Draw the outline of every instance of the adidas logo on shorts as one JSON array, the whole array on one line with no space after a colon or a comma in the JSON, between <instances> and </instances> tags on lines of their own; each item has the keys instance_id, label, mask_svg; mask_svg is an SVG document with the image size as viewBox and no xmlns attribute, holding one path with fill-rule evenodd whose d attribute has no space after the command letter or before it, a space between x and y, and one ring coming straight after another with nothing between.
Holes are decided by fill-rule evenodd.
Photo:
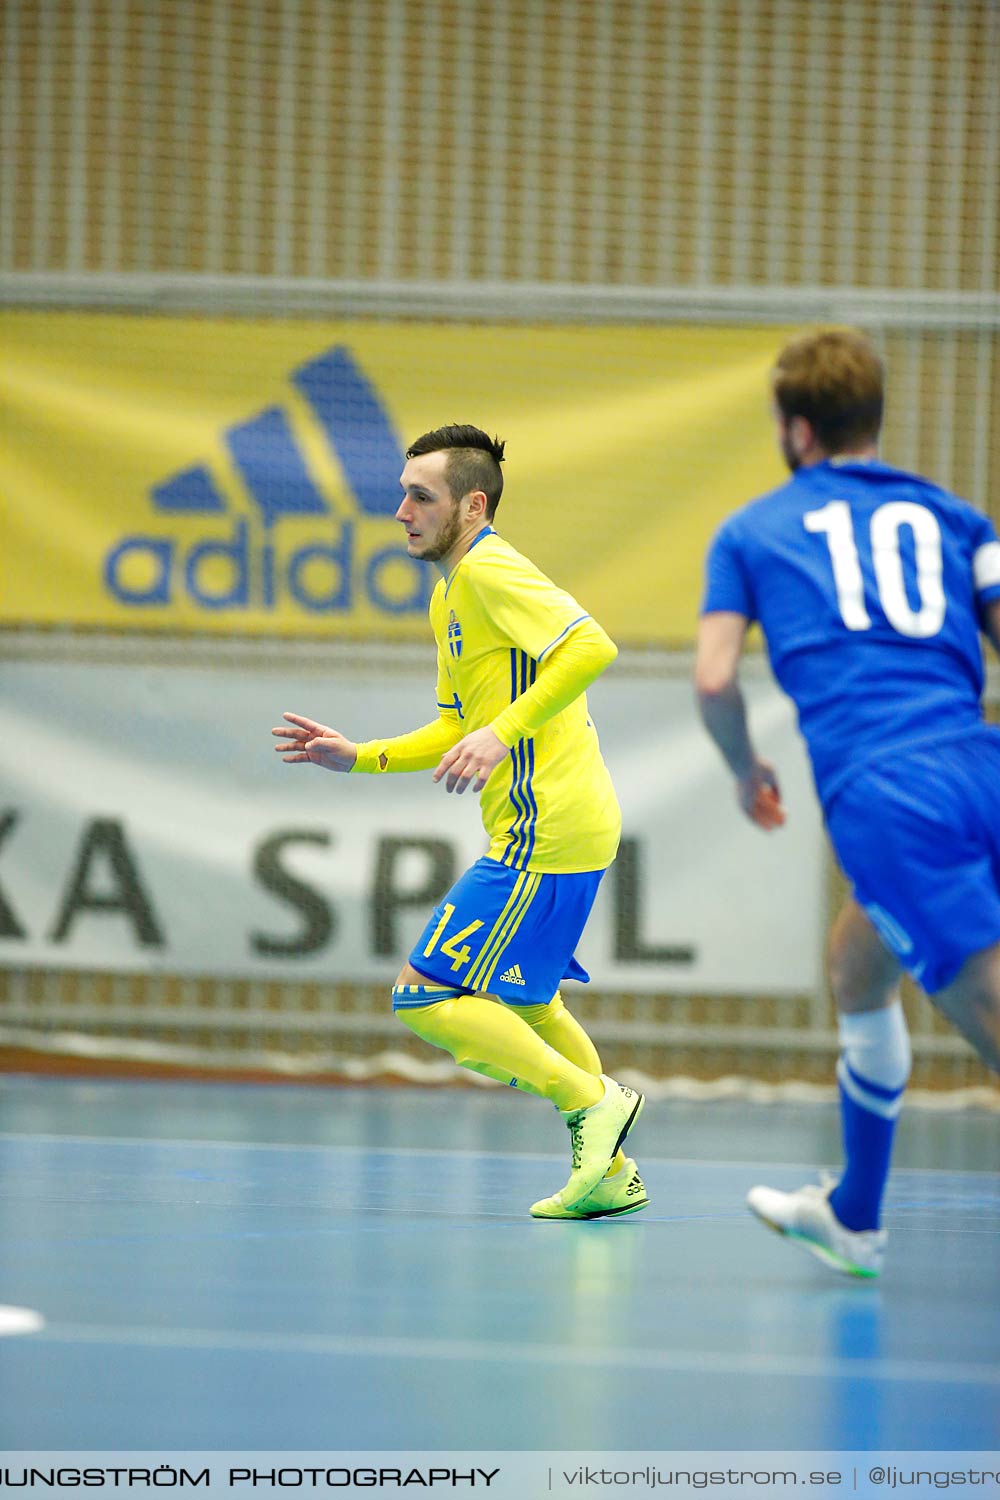
<instances>
[{"instance_id":1,"label":"adidas logo on shorts","mask_svg":"<svg viewBox=\"0 0 1000 1500\"><path fill-rule=\"evenodd\" d=\"M514 964L509 969L499 976L499 982L504 982L517 985L525 985L526 982L523 977L520 968L518 964Z\"/></svg>"}]
</instances>

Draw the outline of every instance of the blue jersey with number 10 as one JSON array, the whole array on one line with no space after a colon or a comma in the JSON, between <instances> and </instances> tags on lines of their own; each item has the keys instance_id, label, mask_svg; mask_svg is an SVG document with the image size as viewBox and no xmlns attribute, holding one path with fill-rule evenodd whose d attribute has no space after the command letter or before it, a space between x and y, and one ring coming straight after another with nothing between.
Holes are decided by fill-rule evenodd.
<instances>
[{"instance_id":1,"label":"blue jersey with number 10","mask_svg":"<svg viewBox=\"0 0 1000 1500\"><path fill-rule=\"evenodd\" d=\"M1000 596L1000 546L992 522L968 504L927 481L872 460L833 460L798 470L787 484L732 514L717 532L708 556L703 612L732 611L761 622L776 679L796 704L821 799L826 805L857 765L909 745L963 735L982 721L983 668L978 613L984 602Z\"/></svg>"}]
</instances>

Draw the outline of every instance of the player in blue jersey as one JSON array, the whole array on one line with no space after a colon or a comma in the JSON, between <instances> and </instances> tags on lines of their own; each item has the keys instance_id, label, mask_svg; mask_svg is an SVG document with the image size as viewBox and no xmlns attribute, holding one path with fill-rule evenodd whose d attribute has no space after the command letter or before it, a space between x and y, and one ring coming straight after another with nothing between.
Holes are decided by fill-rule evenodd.
<instances>
[{"instance_id":1,"label":"player in blue jersey","mask_svg":"<svg viewBox=\"0 0 1000 1500\"><path fill-rule=\"evenodd\" d=\"M909 971L991 1068L1000 1071L1000 731L983 722L981 630L1000 651L1000 546L991 520L929 480L888 467L876 458L883 403L883 367L867 338L853 330L831 329L798 338L783 348L773 372L773 416L791 480L727 518L711 544L697 650L696 683L703 720L733 773L742 810L765 830L785 821L775 770L756 755L737 678L747 627L759 621L776 679L795 703L833 847L854 892L831 931L828 959L842 1042L838 1070L845 1168L838 1182L787 1193L756 1186L747 1203L761 1219L845 1273L874 1277L882 1268L887 1237L879 1219L895 1124L910 1069L910 1046L897 988L902 969Z\"/></svg>"},{"instance_id":2,"label":"player in blue jersey","mask_svg":"<svg viewBox=\"0 0 1000 1500\"><path fill-rule=\"evenodd\" d=\"M430 619L437 646L437 715L429 724L403 735L356 744L329 727L292 713L274 731L283 759L343 772L379 775L435 768L434 780L461 794L471 785L479 793L489 852L465 873L434 911L393 988L393 1007L402 1023L468 1069L549 1099L562 1111L571 1134L572 1169L565 1187L530 1207L536 1219L582 1219L636 1212L648 1202L635 1162L619 1149L643 1105L642 1096L606 1077L591 1039L564 1005L558 986L563 978L588 979L573 955L605 870L617 854L621 814L584 693L618 652L603 630L583 609L500 536L492 524L502 491L504 445L473 426L450 426L425 434L410 447L401 479L404 492L396 517L406 529L408 555L434 564L441 575L431 596Z\"/></svg>"}]
</instances>

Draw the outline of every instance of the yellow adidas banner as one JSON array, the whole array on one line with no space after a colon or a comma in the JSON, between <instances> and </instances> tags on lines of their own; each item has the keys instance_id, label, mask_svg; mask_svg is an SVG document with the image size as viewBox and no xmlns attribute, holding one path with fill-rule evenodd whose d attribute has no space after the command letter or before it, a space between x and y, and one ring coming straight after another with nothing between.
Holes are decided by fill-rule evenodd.
<instances>
[{"instance_id":1,"label":"yellow adidas banner","mask_svg":"<svg viewBox=\"0 0 1000 1500\"><path fill-rule=\"evenodd\" d=\"M156 630L426 637L425 608L437 571L406 558L395 516L404 448L425 430L451 422L473 422L507 439L506 487L497 529L575 596L622 644L683 644L694 631L704 551L715 525L734 506L779 482L782 473L767 414L767 372L786 330L661 327L495 327L409 323L283 321L7 312L0 315L0 490L5 514L0 621Z\"/></svg>"}]
</instances>

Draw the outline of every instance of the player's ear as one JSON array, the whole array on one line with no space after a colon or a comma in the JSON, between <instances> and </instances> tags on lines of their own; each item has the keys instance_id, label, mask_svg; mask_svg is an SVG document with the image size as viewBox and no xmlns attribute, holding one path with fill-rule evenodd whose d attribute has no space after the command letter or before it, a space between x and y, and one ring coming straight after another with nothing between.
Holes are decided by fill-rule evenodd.
<instances>
[{"instance_id":1,"label":"player's ear","mask_svg":"<svg viewBox=\"0 0 1000 1500\"><path fill-rule=\"evenodd\" d=\"M787 425L788 434L792 450L798 458L803 458L813 445L815 436L812 425L805 416L795 415L790 418Z\"/></svg>"},{"instance_id":2,"label":"player's ear","mask_svg":"<svg viewBox=\"0 0 1000 1500\"><path fill-rule=\"evenodd\" d=\"M488 500L484 491L471 491L464 497L468 508L467 513L470 519L485 519L488 505Z\"/></svg>"}]
</instances>

